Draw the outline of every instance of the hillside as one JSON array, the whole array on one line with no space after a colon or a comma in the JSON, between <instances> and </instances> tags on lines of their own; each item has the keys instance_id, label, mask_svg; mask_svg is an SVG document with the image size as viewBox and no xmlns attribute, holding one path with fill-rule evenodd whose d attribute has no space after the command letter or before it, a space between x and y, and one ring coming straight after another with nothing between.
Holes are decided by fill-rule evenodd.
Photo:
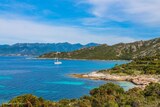
<instances>
[{"instance_id":1,"label":"hillside","mask_svg":"<svg viewBox=\"0 0 160 107\"><path fill-rule=\"evenodd\" d=\"M114 45L110 46L105 44L98 46L87 48L85 48L70 52L63 52L58 55L61 58L81 59L94 59L107 60L111 60L116 59L114 60L121 59L133 59L139 57L149 56L153 56L159 53L160 53L160 38L155 38L157 39L154 39L146 41L139 41L131 43L121 43ZM52 52L54 53L48 53L40 56L40 58L52 58L56 57L56 53Z\"/></svg>"},{"instance_id":2,"label":"hillside","mask_svg":"<svg viewBox=\"0 0 160 107\"><path fill-rule=\"evenodd\" d=\"M76 50L81 48L88 47L96 46L99 44L94 43L90 43L85 45L79 44L72 44L65 42L67 43L19 43L11 45L0 45L0 53L1 57L3 54L4 56L9 55L18 55L25 56L23 55L35 56L50 52L56 51L63 52L67 52Z\"/></svg>"},{"instance_id":3,"label":"hillside","mask_svg":"<svg viewBox=\"0 0 160 107\"><path fill-rule=\"evenodd\" d=\"M129 75L137 75L148 74L146 75L151 74L153 74L160 75L160 55L155 55L157 56L147 57L147 56L145 57L136 59L131 62L127 64L119 65L115 65L115 67L111 69L106 70L102 70L98 72L107 73L114 74Z\"/></svg>"}]
</instances>

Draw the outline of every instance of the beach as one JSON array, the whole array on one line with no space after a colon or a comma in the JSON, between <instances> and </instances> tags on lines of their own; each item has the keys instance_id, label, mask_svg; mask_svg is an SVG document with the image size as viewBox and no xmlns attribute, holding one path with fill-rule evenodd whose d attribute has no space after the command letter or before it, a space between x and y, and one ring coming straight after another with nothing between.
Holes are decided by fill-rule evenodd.
<instances>
[{"instance_id":1,"label":"beach","mask_svg":"<svg viewBox=\"0 0 160 107\"><path fill-rule=\"evenodd\" d=\"M92 73L84 74L71 74L70 76L77 78L85 78L97 80L104 80L119 81L127 81L131 82L137 86L135 87L138 87L143 89L150 83L159 83L160 81L160 75L128 75L124 76L113 74L104 73L94 72L90 72Z\"/></svg>"}]
</instances>

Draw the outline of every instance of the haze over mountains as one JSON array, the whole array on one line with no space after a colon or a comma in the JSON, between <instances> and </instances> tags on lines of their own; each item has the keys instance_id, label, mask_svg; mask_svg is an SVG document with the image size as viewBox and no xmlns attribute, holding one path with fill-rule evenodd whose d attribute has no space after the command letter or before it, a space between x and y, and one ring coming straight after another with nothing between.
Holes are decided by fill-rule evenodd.
<instances>
[{"instance_id":1,"label":"haze over mountains","mask_svg":"<svg viewBox=\"0 0 160 107\"><path fill-rule=\"evenodd\" d=\"M9 56L7 55L16 56L37 56L45 53L52 52L68 52L80 49L80 48L93 47L91 46L96 46L100 45L95 43L91 43L84 45L83 45L79 43L75 44L71 44L66 42L64 43L19 43L11 45L0 45L0 55L3 56Z\"/></svg>"},{"instance_id":2,"label":"haze over mountains","mask_svg":"<svg viewBox=\"0 0 160 107\"><path fill-rule=\"evenodd\" d=\"M146 41L139 41L131 43L121 43L110 46L105 44L98 46L93 47L85 48L71 52L67 52L67 53L64 52L59 54L59 57L62 58L80 59L92 59L109 60L113 60L129 59L133 59L139 57L149 56L153 56L159 54L160 54L160 38L155 38L157 39L154 39ZM54 53L47 53L49 54L45 54L39 57L43 58L54 58L56 54Z\"/></svg>"}]
</instances>

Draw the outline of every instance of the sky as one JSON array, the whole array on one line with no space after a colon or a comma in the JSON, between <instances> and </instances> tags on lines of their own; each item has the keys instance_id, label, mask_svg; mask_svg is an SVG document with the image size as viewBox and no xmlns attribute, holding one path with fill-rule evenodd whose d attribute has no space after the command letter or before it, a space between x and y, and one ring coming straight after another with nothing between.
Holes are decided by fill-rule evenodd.
<instances>
[{"instance_id":1,"label":"sky","mask_svg":"<svg viewBox=\"0 0 160 107\"><path fill-rule=\"evenodd\" d=\"M146 40L155 38L160 37L160 16L159 12L160 8L160 0L0 0L0 44L28 43L56 43L61 42L80 43L84 44L92 42L99 43L104 43L112 45L117 43L122 42L126 43L141 40Z\"/></svg>"}]
</instances>

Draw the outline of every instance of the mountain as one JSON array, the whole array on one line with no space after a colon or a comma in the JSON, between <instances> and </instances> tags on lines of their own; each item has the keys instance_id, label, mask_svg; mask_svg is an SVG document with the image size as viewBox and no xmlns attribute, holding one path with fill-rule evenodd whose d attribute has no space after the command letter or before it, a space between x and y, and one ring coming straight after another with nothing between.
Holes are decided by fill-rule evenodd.
<instances>
[{"instance_id":1,"label":"mountain","mask_svg":"<svg viewBox=\"0 0 160 107\"><path fill-rule=\"evenodd\" d=\"M19 43L11 45L0 45L0 55L22 55L20 56L28 55L35 56L50 52L57 52L55 51L62 52L67 52L76 50L82 48L90 47L94 46L98 46L99 44L94 43L90 43L85 45L79 44L71 44L66 42L64 43Z\"/></svg>"},{"instance_id":2,"label":"mountain","mask_svg":"<svg viewBox=\"0 0 160 107\"><path fill-rule=\"evenodd\" d=\"M155 38L157 39L154 39L146 41L139 41L131 43L121 43L110 46L106 44L101 45L93 47L85 48L80 49L75 51L69 52L63 52L59 54L59 57L62 58L80 59L93 59L108 60L112 60L125 59L123 60L134 59L140 57L149 56L153 56L160 53L160 38ZM54 53L49 53L39 56L42 58L51 58L55 57L56 54L53 52Z\"/></svg>"}]
</instances>

